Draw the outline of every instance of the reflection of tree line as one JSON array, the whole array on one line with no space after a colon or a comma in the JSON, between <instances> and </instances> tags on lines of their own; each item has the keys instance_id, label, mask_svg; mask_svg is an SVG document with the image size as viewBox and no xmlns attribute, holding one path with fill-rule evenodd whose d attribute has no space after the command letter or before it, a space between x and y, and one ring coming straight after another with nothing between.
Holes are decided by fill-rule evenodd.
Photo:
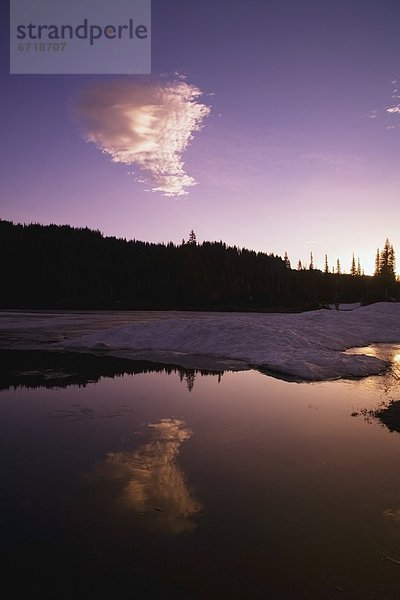
<instances>
[{"instance_id":1,"label":"reflection of tree line","mask_svg":"<svg viewBox=\"0 0 400 600\"><path fill-rule=\"evenodd\" d=\"M215 375L218 379L219 384L225 371L207 371L195 369L183 369L179 366L176 370L179 374L180 380L186 382L187 388L190 393L194 386L195 380L199 372L201 376L208 375Z\"/></svg>"},{"instance_id":2,"label":"reflection of tree line","mask_svg":"<svg viewBox=\"0 0 400 600\"><path fill-rule=\"evenodd\" d=\"M112 378L135 374L155 372L161 372L169 375L178 374L181 381L185 382L189 391L192 391L196 377L200 374L202 376L212 375L218 377L219 383L224 372L220 371L189 369L145 361L134 361L128 359L73 352L52 352L36 350L29 351L21 350L0 350L0 390L23 387L28 388L41 388L66 387L75 385L82 386L97 382L103 377Z\"/></svg>"}]
</instances>

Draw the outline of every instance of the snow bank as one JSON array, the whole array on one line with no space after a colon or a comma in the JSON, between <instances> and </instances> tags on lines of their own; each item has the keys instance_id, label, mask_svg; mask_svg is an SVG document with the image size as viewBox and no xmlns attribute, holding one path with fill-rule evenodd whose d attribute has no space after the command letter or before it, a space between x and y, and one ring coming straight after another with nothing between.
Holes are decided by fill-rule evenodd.
<instances>
[{"instance_id":1,"label":"snow bank","mask_svg":"<svg viewBox=\"0 0 400 600\"><path fill-rule=\"evenodd\" d=\"M148 319L82 336L62 344L63 348L93 350L106 349L113 353L145 352L150 353L154 360L165 361L165 355L174 353L178 365L180 356L203 356L241 361L251 366L281 373L307 380L322 380L353 376L363 376L379 373L387 364L376 357L343 353L348 348L366 346L372 343L400 343L400 303L378 303L350 311L320 310L298 314L217 313L175 313L164 319Z\"/></svg>"}]
</instances>

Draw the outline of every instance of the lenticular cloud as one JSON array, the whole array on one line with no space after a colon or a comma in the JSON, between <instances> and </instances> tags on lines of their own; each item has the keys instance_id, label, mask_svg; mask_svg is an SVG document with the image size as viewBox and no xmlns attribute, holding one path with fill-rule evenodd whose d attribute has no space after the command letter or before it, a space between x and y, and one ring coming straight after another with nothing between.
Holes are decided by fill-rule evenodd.
<instances>
[{"instance_id":1,"label":"lenticular cloud","mask_svg":"<svg viewBox=\"0 0 400 600\"><path fill-rule=\"evenodd\" d=\"M140 180L148 183L152 191L157 191L166 196L178 196L187 194L187 188L196 184L195 179L185 173L182 155L194 133L202 128L202 121L211 111L207 105L198 102L202 92L196 87L180 79L172 81L152 80L146 82L124 81L92 85L83 92L76 106L76 111L82 121L86 140L93 143L105 153L111 156L113 162L139 166L143 176Z\"/></svg>"}]
</instances>

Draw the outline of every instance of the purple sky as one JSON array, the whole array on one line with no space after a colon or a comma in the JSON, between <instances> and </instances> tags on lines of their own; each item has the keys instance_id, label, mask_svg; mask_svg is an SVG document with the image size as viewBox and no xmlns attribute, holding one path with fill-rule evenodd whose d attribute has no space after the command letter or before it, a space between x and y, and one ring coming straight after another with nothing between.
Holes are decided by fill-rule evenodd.
<instances>
[{"instance_id":1,"label":"purple sky","mask_svg":"<svg viewBox=\"0 0 400 600\"><path fill-rule=\"evenodd\" d=\"M311 249L320 268L326 252L331 266L339 256L343 267L349 270L353 250L367 273L372 271L376 249L388 236L397 251L400 266L400 112L386 112L400 103L400 54L400 3L396 0L367 1L363 0L258 0L241 4L226 0L197 2L153 0L152 37L153 74L185 74L187 83L205 92L198 101L212 108L182 156L185 172L199 183L184 196L170 197L151 191L127 173L138 169L111 161L110 156L84 140L82 125L72 112L86 85L119 84L117 77L8 75L7 16L2 34L0 139L2 144L1 181L1 217L19 222L62 223L99 229L106 234L152 241L182 241L193 227L199 240L216 240L278 254L287 251L294 267L299 259L307 263ZM127 79L140 87L149 77L138 76Z\"/></svg>"}]
</instances>

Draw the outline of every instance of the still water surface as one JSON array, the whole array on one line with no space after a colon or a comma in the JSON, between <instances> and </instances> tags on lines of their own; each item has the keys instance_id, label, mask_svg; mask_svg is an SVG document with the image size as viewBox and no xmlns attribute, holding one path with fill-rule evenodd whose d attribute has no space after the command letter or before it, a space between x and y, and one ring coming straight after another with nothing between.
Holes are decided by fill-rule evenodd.
<instances>
[{"instance_id":1,"label":"still water surface","mask_svg":"<svg viewBox=\"0 0 400 600\"><path fill-rule=\"evenodd\" d=\"M2 566L16 593L20 587L42 597L175 598L265 598L273 600L322 599L399 599L400 591L400 434L392 433L373 419L350 415L400 397L396 372L363 380L320 383L295 383L278 380L254 371L204 375L195 371L160 370L108 377L81 386L57 382L56 387L14 387L0 392L1 444L1 496ZM51 368L46 373L46 386L51 386Z\"/></svg>"}]
</instances>

